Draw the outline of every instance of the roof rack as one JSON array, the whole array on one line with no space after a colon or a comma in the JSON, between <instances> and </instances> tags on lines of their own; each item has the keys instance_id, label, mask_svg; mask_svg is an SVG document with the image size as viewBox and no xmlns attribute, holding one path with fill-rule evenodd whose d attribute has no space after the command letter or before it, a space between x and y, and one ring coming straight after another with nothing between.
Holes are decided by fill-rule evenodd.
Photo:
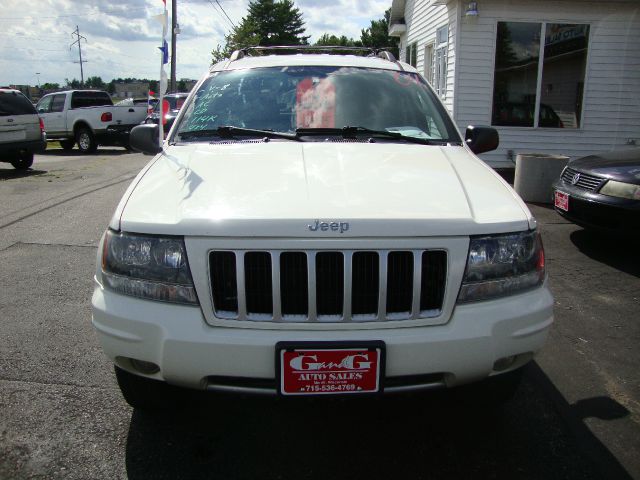
<instances>
[{"instance_id":1,"label":"roof rack","mask_svg":"<svg viewBox=\"0 0 640 480\"><path fill-rule=\"evenodd\" d=\"M251 46L236 50L232 54L230 58L231 62L238 60L250 55L250 52L281 51L292 51L300 53L313 52L368 52L368 57L379 57L388 61L397 62L396 58L388 49L375 47L341 46L294 45L292 46Z\"/></svg>"}]
</instances>

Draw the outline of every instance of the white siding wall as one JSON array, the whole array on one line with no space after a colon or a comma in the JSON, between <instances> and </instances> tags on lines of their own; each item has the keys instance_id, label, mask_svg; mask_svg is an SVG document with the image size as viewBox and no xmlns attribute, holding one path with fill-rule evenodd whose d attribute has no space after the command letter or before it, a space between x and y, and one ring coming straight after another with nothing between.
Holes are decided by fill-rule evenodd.
<instances>
[{"instance_id":1,"label":"white siding wall","mask_svg":"<svg viewBox=\"0 0 640 480\"><path fill-rule=\"evenodd\" d=\"M579 129L569 129L498 127L500 135L500 146L498 150L481 156L488 163L496 167L514 166L507 156L507 151L563 154L576 157L599 151L626 148L627 139L635 139L640 146L640 2L564 0L483 0L478 3L480 15L475 22L461 21L458 42L458 55L456 68L457 82L454 103L455 119L462 132L468 124L491 125L496 30L498 21L521 21L579 23L588 23L591 27L585 84L583 127Z\"/></svg>"},{"instance_id":2,"label":"white siding wall","mask_svg":"<svg viewBox=\"0 0 640 480\"><path fill-rule=\"evenodd\" d=\"M425 64L424 51L427 44L435 41L436 31L440 27L448 25L449 40L447 70L447 90L444 101L446 107L452 115L454 111L453 100L454 96L455 60L455 48L457 28L457 0L450 1L445 5L434 5L435 0L406 0L405 19L407 27L407 33L401 37L401 47L400 54L403 61L409 63L409 59L405 58L406 46L417 41L417 69L423 76L425 72Z\"/></svg>"}]
</instances>

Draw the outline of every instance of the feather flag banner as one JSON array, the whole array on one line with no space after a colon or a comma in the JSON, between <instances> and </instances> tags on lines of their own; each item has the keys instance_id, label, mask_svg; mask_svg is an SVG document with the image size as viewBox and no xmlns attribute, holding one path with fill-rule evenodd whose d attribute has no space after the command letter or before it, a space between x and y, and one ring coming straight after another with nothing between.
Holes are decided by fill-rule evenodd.
<instances>
[{"instance_id":1,"label":"feather flag banner","mask_svg":"<svg viewBox=\"0 0 640 480\"><path fill-rule=\"evenodd\" d=\"M168 30L168 13L166 10L161 14L151 17L163 26L163 39L166 35L166 31Z\"/></svg>"},{"instance_id":2,"label":"feather flag banner","mask_svg":"<svg viewBox=\"0 0 640 480\"><path fill-rule=\"evenodd\" d=\"M168 44L166 40L163 40L163 45L162 47L158 47L161 51L163 55L162 58L162 62L163 64L167 64L169 59L169 51Z\"/></svg>"},{"instance_id":3,"label":"feather flag banner","mask_svg":"<svg viewBox=\"0 0 640 480\"><path fill-rule=\"evenodd\" d=\"M161 70L161 74L159 88L160 95L162 96L166 93L168 84L168 77L166 72L163 67Z\"/></svg>"}]
</instances>

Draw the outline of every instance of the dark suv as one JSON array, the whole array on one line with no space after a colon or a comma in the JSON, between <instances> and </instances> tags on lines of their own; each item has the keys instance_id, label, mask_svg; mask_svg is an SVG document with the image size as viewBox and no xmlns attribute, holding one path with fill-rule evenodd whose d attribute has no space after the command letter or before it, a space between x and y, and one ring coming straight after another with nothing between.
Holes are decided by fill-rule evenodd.
<instances>
[{"instance_id":1,"label":"dark suv","mask_svg":"<svg viewBox=\"0 0 640 480\"><path fill-rule=\"evenodd\" d=\"M33 163L34 152L43 151L46 147L46 136L43 123L32 104L22 93L17 90L5 88L0 88L0 161L11 163L14 168L22 170L28 169Z\"/></svg>"}]
</instances>

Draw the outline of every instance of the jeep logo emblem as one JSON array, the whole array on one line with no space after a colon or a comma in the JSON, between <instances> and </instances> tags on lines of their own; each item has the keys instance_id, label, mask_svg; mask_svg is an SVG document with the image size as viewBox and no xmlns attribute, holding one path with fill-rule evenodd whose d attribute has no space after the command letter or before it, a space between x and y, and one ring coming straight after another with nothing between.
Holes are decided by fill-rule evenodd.
<instances>
[{"instance_id":1,"label":"jeep logo emblem","mask_svg":"<svg viewBox=\"0 0 640 480\"><path fill-rule=\"evenodd\" d=\"M331 231L336 232L343 233L349 230L350 226L348 222L334 222L336 221L329 222L321 221L316 219L314 223L307 225L308 229L313 232L319 231Z\"/></svg>"}]
</instances>

